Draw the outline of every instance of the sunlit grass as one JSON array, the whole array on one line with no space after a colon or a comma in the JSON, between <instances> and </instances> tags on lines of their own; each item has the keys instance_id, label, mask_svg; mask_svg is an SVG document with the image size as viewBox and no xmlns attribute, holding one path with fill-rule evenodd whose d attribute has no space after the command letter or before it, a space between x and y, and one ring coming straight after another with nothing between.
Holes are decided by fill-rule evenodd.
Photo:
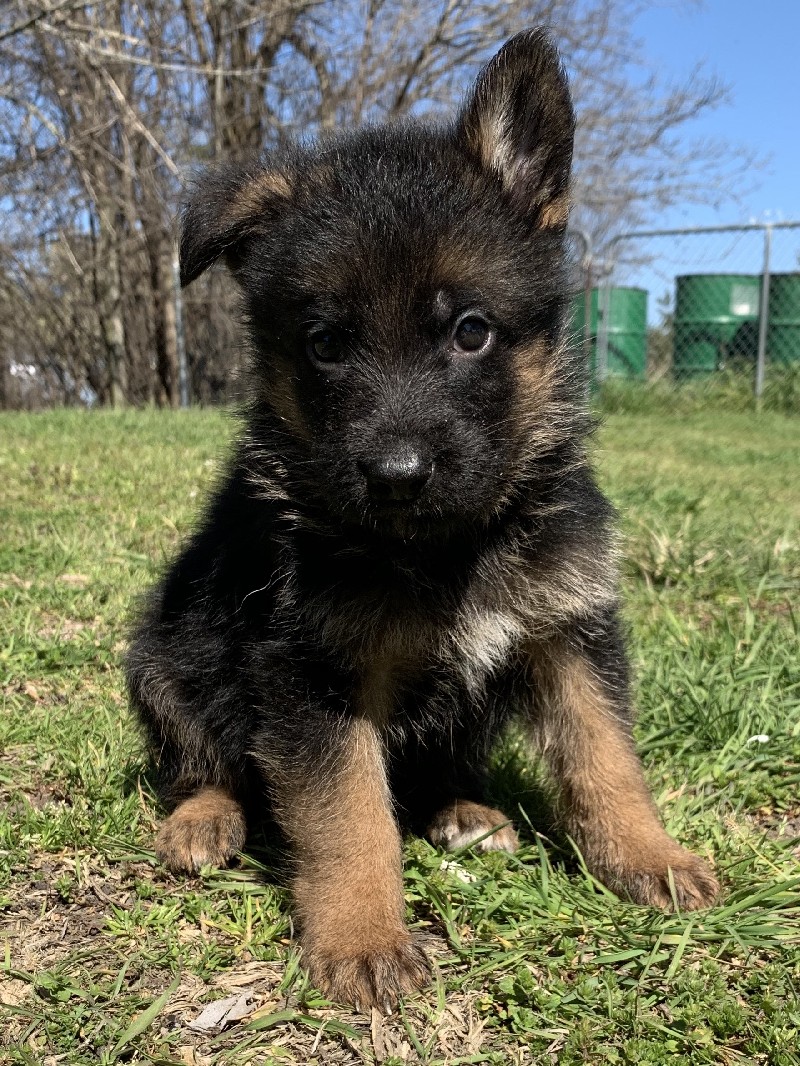
<instances>
[{"instance_id":1,"label":"sunlit grass","mask_svg":"<svg viewBox=\"0 0 800 1066\"><path fill-rule=\"evenodd\" d=\"M443 869L441 853L415 838L406 847L406 895L410 921L427 940L437 973L434 985L384 1020L331 1009L307 981L296 954L280 855L260 838L241 867L177 883L156 866L151 848L158 812L147 781L145 760L125 704L119 663L133 603L190 528L225 450L231 425L220 413L71 413L3 417L0 423L0 598L0 793L0 902L5 945L0 980L0 1060L18 1064L139 1062L170 1064L309 1062L798 1063L800 958L800 652L797 616L800 586L800 433L796 423L777 414L650 411L609 415L597 441L601 479L622 511L625 540L624 586L641 713L637 733L651 785L669 830L714 862L725 890L718 908L684 917L634 908L597 885L550 823L537 769L514 736L498 755L496 788L523 832L518 855L459 856ZM190 1030L203 1002L248 993L251 1015L219 1035Z\"/></svg>"}]
</instances>

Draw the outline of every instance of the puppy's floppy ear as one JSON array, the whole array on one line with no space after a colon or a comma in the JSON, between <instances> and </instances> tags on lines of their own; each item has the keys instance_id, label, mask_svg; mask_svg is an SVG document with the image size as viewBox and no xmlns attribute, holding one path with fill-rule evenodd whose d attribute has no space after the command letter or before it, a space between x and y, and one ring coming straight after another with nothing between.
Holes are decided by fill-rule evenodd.
<instances>
[{"instance_id":1,"label":"puppy's floppy ear","mask_svg":"<svg viewBox=\"0 0 800 1066\"><path fill-rule=\"evenodd\" d=\"M291 181L286 174L258 161L247 164L232 163L207 170L195 183L181 216L180 255L181 286L187 286L224 254L231 266L235 265L237 248L242 240L289 200L292 190Z\"/></svg>"},{"instance_id":2,"label":"puppy's floppy ear","mask_svg":"<svg viewBox=\"0 0 800 1066\"><path fill-rule=\"evenodd\" d=\"M523 32L511 38L482 71L459 120L459 134L482 165L499 175L505 187L520 209L541 227L563 228L567 222L569 207L569 182L575 126L575 119L567 78L556 47L545 31L538 29Z\"/></svg>"}]
</instances>

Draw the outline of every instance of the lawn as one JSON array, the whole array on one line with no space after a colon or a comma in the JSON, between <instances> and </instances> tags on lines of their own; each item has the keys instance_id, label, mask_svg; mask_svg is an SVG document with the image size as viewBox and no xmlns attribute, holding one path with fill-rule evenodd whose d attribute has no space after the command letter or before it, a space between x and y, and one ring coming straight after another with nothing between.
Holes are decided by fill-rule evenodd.
<instances>
[{"instance_id":1,"label":"lawn","mask_svg":"<svg viewBox=\"0 0 800 1066\"><path fill-rule=\"evenodd\" d=\"M0 418L0 692L0 1062L41 1066L124 1062L168 1064L322 1063L800 1063L800 645L800 424L778 414L611 414L596 440L600 476L624 515L626 600L641 713L636 733L652 788L669 830L713 862L725 889L716 909L683 917L632 907L593 883L565 841L552 832L537 773L515 737L496 756L496 789L524 832L518 855L445 856L418 838L406 842L408 919L424 938L436 965L436 983L388 1018L334 1009L307 983L296 950L278 853L259 840L239 867L180 882L156 865L151 844L159 812L126 703L120 665L133 604L189 530L234 428L222 413L54 413ZM234 997L245 1016L220 1030L206 1027L205 1004Z\"/></svg>"}]
</instances>

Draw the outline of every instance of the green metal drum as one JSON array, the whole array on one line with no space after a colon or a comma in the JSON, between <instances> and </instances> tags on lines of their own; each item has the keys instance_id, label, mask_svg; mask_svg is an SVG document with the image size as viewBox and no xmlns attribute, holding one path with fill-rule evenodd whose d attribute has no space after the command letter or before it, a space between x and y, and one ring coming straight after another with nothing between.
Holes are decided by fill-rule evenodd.
<instances>
[{"instance_id":1,"label":"green metal drum","mask_svg":"<svg viewBox=\"0 0 800 1066\"><path fill-rule=\"evenodd\" d=\"M737 362L754 362L756 358L761 279L758 275L733 274L682 275L676 278L673 372L679 380L709 374Z\"/></svg>"},{"instance_id":2,"label":"green metal drum","mask_svg":"<svg viewBox=\"0 0 800 1066\"><path fill-rule=\"evenodd\" d=\"M646 374L647 332L647 290L630 287L614 287L609 290L608 335L608 376L642 380ZM572 305L572 327L573 345L580 347L583 336L585 317L585 294L582 290L574 295ZM596 287L591 293L590 348L590 361L592 381L596 376L599 291Z\"/></svg>"},{"instance_id":3,"label":"green metal drum","mask_svg":"<svg viewBox=\"0 0 800 1066\"><path fill-rule=\"evenodd\" d=\"M767 331L767 355L770 362L777 365L800 364L800 273L771 274L769 292L769 313Z\"/></svg>"}]
</instances>

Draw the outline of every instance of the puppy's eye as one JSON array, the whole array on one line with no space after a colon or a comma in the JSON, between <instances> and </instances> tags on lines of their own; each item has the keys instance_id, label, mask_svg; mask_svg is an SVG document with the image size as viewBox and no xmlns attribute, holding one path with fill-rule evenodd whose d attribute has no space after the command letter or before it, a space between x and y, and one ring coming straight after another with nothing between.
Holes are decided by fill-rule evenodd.
<instances>
[{"instance_id":1,"label":"puppy's eye","mask_svg":"<svg viewBox=\"0 0 800 1066\"><path fill-rule=\"evenodd\" d=\"M453 345L456 351L472 354L480 351L486 347L492 336L491 328L488 322L480 316L475 314L468 314L458 322L453 337Z\"/></svg>"},{"instance_id":2,"label":"puppy's eye","mask_svg":"<svg viewBox=\"0 0 800 1066\"><path fill-rule=\"evenodd\" d=\"M335 330L325 327L320 327L311 331L308 335L306 344L308 353L314 360L326 363L337 362L342 358L343 350L341 339Z\"/></svg>"}]
</instances>

